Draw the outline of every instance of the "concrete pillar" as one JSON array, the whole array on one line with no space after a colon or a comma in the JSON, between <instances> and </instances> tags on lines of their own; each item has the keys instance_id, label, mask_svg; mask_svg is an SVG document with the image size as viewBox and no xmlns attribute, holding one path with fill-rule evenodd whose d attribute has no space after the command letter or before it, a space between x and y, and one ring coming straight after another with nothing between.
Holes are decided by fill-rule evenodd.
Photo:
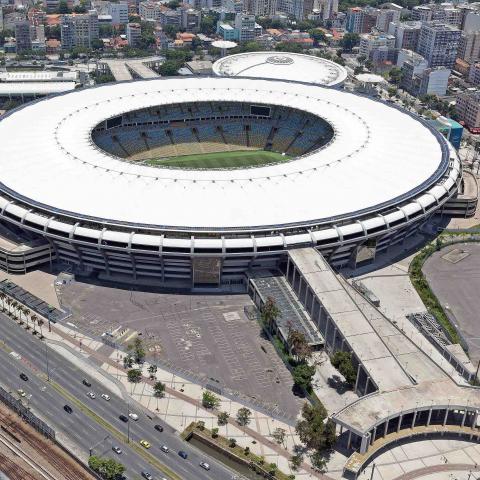
<instances>
[{"instance_id":1,"label":"concrete pillar","mask_svg":"<svg viewBox=\"0 0 480 480\"><path fill-rule=\"evenodd\" d=\"M448 418L449 408L448 406L447 409L446 409L444 418L443 422L443 426L445 426Z\"/></svg>"},{"instance_id":2,"label":"concrete pillar","mask_svg":"<svg viewBox=\"0 0 480 480\"><path fill-rule=\"evenodd\" d=\"M472 425L472 429L475 429L476 427L478 415L478 411L475 411L474 415L473 416Z\"/></svg>"},{"instance_id":3,"label":"concrete pillar","mask_svg":"<svg viewBox=\"0 0 480 480\"><path fill-rule=\"evenodd\" d=\"M289 277L290 269L290 257L291 256L287 255L287 261L286 278L288 283L290 281Z\"/></svg>"},{"instance_id":4,"label":"concrete pillar","mask_svg":"<svg viewBox=\"0 0 480 480\"><path fill-rule=\"evenodd\" d=\"M389 423L389 419L387 419L385 423L384 435L382 436L385 437L387 435Z\"/></svg>"},{"instance_id":5,"label":"concrete pillar","mask_svg":"<svg viewBox=\"0 0 480 480\"><path fill-rule=\"evenodd\" d=\"M397 428L397 433L398 433L401 427L401 425L403 417L403 413L401 413L399 417Z\"/></svg>"},{"instance_id":6,"label":"concrete pillar","mask_svg":"<svg viewBox=\"0 0 480 480\"><path fill-rule=\"evenodd\" d=\"M377 427L374 427L373 432L371 438L371 440L370 444L373 445L374 441L375 442L377 430Z\"/></svg>"},{"instance_id":7,"label":"concrete pillar","mask_svg":"<svg viewBox=\"0 0 480 480\"><path fill-rule=\"evenodd\" d=\"M368 374L367 377L365 385L364 394L365 396L367 393L368 388L369 384L369 379L370 381Z\"/></svg>"},{"instance_id":8,"label":"concrete pillar","mask_svg":"<svg viewBox=\"0 0 480 480\"><path fill-rule=\"evenodd\" d=\"M368 451L369 443L369 434L366 434L362 436L362 438L360 448L360 454L362 454Z\"/></svg>"},{"instance_id":9,"label":"concrete pillar","mask_svg":"<svg viewBox=\"0 0 480 480\"><path fill-rule=\"evenodd\" d=\"M350 449L351 445L351 439L352 433L350 430L348 434L347 445L347 449Z\"/></svg>"},{"instance_id":10,"label":"concrete pillar","mask_svg":"<svg viewBox=\"0 0 480 480\"><path fill-rule=\"evenodd\" d=\"M432 412L432 408L429 409L429 410L427 422L427 426L431 425L430 424Z\"/></svg>"},{"instance_id":11,"label":"concrete pillar","mask_svg":"<svg viewBox=\"0 0 480 480\"><path fill-rule=\"evenodd\" d=\"M360 375L361 369L361 365L359 364L357 369L357 373L355 386L354 390L355 394L357 391Z\"/></svg>"},{"instance_id":12,"label":"concrete pillar","mask_svg":"<svg viewBox=\"0 0 480 480\"><path fill-rule=\"evenodd\" d=\"M305 308L308 312L308 304L307 306L308 295L309 287L307 282L305 281L304 280L305 286L304 302Z\"/></svg>"},{"instance_id":13,"label":"concrete pillar","mask_svg":"<svg viewBox=\"0 0 480 480\"><path fill-rule=\"evenodd\" d=\"M414 413L413 417L412 424L411 428L413 429L415 426L416 419L417 415L417 410L415 410Z\"/></svg>"},{"instance_id":14,"label":"concrete pillar","mask_svg":"<svg viewBox=\"0 0 480 480\"><path fill-rule=\"evenodd\" d=\"M329 321L329 317L327 314L326 319L326 324L324 337L325 339L325 344L328 345L328 333Z\"/></svg>"}]
</instances>

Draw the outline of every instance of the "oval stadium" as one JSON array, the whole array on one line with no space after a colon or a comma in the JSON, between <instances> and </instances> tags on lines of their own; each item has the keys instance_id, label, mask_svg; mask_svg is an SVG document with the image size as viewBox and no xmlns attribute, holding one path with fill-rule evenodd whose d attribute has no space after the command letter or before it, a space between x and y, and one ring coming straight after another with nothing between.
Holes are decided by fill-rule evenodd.
<instances>
[{"instance_id":1,"label":"oval stadium","mask_svg":"<svg viewBox=\"0 0 480 480\"><path fill-rule=\"evenodd\" d=\"M85 89L28 104L2 117L0 124L1 145L0 210L2 221L14 233L49 245L52 257L72 265L78 273L97 273L103 277L173 286L228 285L242 283L248 270L282 266L287 250L305 246L316 246L335 267L363 261L362 255L373 257L412 234L427 217L445 210L448 200L455 196L461 180L460 163L454 150L442 135L415 116L384 103L333 88L313 87L306 83L251 78L195 77L126 82ZM10 270L26 268L25 256L21 265L10 264Z\"/></svg>"}]
</instances>

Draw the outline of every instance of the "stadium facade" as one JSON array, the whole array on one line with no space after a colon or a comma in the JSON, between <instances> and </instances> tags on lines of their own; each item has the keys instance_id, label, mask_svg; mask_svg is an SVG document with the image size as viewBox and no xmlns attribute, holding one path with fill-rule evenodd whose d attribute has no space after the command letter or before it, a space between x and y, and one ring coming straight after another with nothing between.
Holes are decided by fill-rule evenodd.
<instances>
[{"instance_id":1,"label":"stadium facade","mask_svg":"<svg viewBox=\"0 0 480 480\"><path fill-rule=\"evenodd\" d=\"M248 270L277 267L285 260L287 249L314 245L335 266L368 261L414 234L423 221L436 213L450 213L463 176L457 154L443 136L420 119L404 111L381 102L335 89L314 87L303 83L260 79L215 77L160 79L122 83L81 90L35 102L5 115L0 122L0 156L2 164L0 190L0 217L4 228L37 241L43 238L51 257L74 266L76 271L131 281L170 285L224 285L242 283ZM197 150L208 146L270 149L289 156L288 160L246 168L172 168L146 163L140 155L147 150L186 155L189 144ZM17 265L10 264L10 271L22 271L40 260L37 249L36 259L25 258Z\"/></svg>"}]
</instances>

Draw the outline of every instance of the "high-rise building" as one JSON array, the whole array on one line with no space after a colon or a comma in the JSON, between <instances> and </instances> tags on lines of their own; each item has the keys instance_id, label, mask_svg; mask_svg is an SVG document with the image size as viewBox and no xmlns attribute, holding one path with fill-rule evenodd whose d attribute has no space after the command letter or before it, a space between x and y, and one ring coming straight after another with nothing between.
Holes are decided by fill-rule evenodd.
<instances>
[{"instance_id":1,"label":"high-rise building","mask_svg":"<svg viewBox=\"0 0 480 480\"><path fill-rule=\"evenodd\" d=\"M355 7L348 9L347 13L346 26L346 31L353 33L369 33L376 24L378 13L380 10L369 7L362 8L358 7Z\"/></svg>"},{"instance_id":2,"label":"high-rise building","mask_svg":"<svg viewBox=\"0 0 480 480\"><path fill-rule=\"evenodd\" d=\"M474 33L480 31L480 11L469 11L465 16L462 25L462 30L465 34L469 34Z\"/></svg>"},{"instance_id":3,"label":"high-rise building","mask_svg":"<svg viewBox=\"0 0 480 480\"><path fill-rule=\"evenodd\" d=\"M201 20L201 12L197 10L186 8L181 8L181 26L185 31L190 32L198 32L200 28Z\"/></svg>"},{"instance_id":4,"label":"high-rise building","mask_svg":"<svg viewBox=\"0 0 480 480\"><path fill-rule=\"evenodd\" d=\"M27 20L22 22L17 22L15 25L15 29L16 49L17 53L28 51L32 49L31 37L30 32L30 24Z\"/></svg>"},{"instance_id":5,"label":"high-rise building","mask_svg":"<svg viewBox=\"0 0 480 480\"><path fill-rule=\"evenodd\" d=\"M138 46L141 40L141 25L138 23L128 23L126 29L126 33L128 44L129 46L134 47Z\"/></svg>"},{"instance_id":6,"label":"high-rise building","mask_svg":"<svg viewBox=\"0 0 480 480\"><path fill-rule=\"evenodd\" d=\"M464 123L469 129L480 129L480 92L469 94L461 94L457 95L455 109L460 121Z\"/></svg>"},{"instance_id":7,"label":"high-rise building","mask_svg":"<svg viewBox=\"0 0 480 480\"><path fill-rule=\"evenodd\" d=\"M412 10L412 20L416 20L424 22L437 21L445 23L452 26L461 27L463 18L463 11L448 3L433 4L415 6Z\"/></svg>"},{"instance_id":8,"label":"high-rise building","mask_svg":"<svg viewBox=\"0 0 480 480\"><path fill-rule=\"evenodd\" d=\"M321 15L322 20L327 21L325 20L330 20L335 17L338 12L339 6L339 0L318 0L318 8L320 9Z\"/></svg>"},{"instance_id":9,"label":"high-rise building","mask_svg":"<svg viewBox=\"0 0 480 480\"><path fill-rule=\"evenodd\" d=\"M388 34L395 36L395 48L399 49L403 49L416 50L421 27L422 23L419 21L411 21L407 22L391 22L388 29Z\"/></svg>"},{"instance_id":10,"label":"high-rise building","mask_svg":"<svg viewBox=\"0 0 480 480\"><path fill-rule=\"evenodd\" d=\"M253 41L257 35L262 33L260 28L260 32L255 21L255 15L239 13L235 17L235 24L236 36L239 42L246 42Z\"/></svg>"},{"instance_id":11,"label":"high-rise building","mask_svg":"<svg viewBox=\"0 0 480 480\"><path fill-rule=\"evenodd\" d=\"M389 28L390 22L400 22L400 17L401 11L392 9L380 9L377 16L376 21L376 28L381 32L387 32Z\"/></svg>"},{"instance_id":12,"label":"high-rise building","mask_svg":"<svg viewBox=\"0 0 480 480\"><path fill-rule=\"evenodd\" d=\"M307 19L308 15L313 11L314 0L292 0L293 15L296 20L303 20Z\"/></svg>"},{"instance_id":13,"label":"high-rise building","mask_svg":"<svg viewBox=\"0 0 480 480\"><path fill-rule=\"evenodd\" d=\"M99 32L98 15L96 10L91 10L85 14L80 14L62 15L61 22L61 35L62 49L67 50L77 47L91 48L93 40L98 40L99 36Z\"/></svg>"},{"instance_id":14,"label":"high-rise building","mask_svg":"<svg viewBox=\"0 0 480 480\"><path fill-rule=\"evenodd\" d=\"M124 25L128 23L129 19L128 3L124 2L125 3L117 3L109 2L108 7L108 13L112 18L112 25Z\"/></svg>"},{"instance_id":15,"label":"high-rise building","mask_svg":"<svg viewBox=\"0 0 480 480\"><path fill-rule=\"evenodd\" d=\"M455 63L459 44L461 36L461 32L458 28L439 22L426 22L422 24L418 41L417 52L428 61L429 67L445 66L447 68L452 69Z\"/></svg>"},{"instance_id":16,"label":"high-rise building","mask_svg":"<svg viewBox=\"0 0 480 480\"><path fill-rule=\"evenodd\" d=\"M457 56L461 59L467 62L472 63L480 61L480 31L474 33L470 33L462 36L460 40L459 45Z\"/></svg>"},{"instance_id":17,"label":"high-rise building","mask_svg":"<svg viewBox=\"0 0 480 480\"><path fill-rule=\"evenodd\" d=\"M394 50L395 46L395 37L392 35L376 33L372 33L368 34L362 34L360 37L359 54L371 59L372 54L375 50L382 49Z\"/></svg>"},{"instance_id":18,"label":"high-rise building","mask_svg":"<svg viewBox=\"0 0 480 480\"><path fill-rule=\"evenodd\" d=\"M266 16L273 15L278 11L277 4L277 0L246 0L244 5L247 13L257 16Z\"/></svg>"}]
</instances>

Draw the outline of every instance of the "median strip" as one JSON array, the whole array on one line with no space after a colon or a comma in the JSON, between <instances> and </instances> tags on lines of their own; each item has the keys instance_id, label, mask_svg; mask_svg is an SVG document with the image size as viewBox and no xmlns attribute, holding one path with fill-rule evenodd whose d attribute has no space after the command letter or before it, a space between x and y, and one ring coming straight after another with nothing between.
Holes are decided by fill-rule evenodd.
<instances>
[{"instance_id":1,"label":"median strip","mask_svg":"<svg viewBox=\"0 0 480 480\"><path fill-rule=\"evenodd\" d=\"M78 409L91 418L112 434L116 439L130 446L135 452L141 456L150 464L159 470L173 480L182 480L182 478L148 452L142 447L133 442L129 443L127 441L127 436L123 434L109 423L102 418L58 384L54 382L50 381L51 386L60 394L70 402L75 405ZM41 375L46 378L44 374Z\"/></svg>"}]
</instances>

